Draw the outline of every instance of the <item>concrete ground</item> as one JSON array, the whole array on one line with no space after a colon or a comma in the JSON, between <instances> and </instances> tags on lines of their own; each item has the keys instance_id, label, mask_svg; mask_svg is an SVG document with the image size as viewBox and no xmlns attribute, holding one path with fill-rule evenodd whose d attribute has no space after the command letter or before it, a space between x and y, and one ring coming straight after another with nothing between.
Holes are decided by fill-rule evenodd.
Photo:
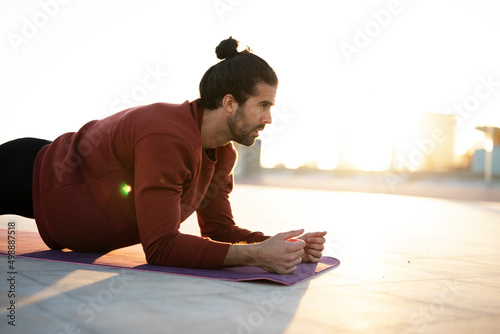
<instances>
[{"instance_id":1,"label":"concrete ground","mask_svg":"<svg viewBox=\"0 0 500 334\"><path fill-rule=\"evenodd\" d=\"M240 225L272 234L282 231L304 227L309 231L328 230L325 254L341 260L340 266L310 280L291 287L259 282L229 282L129 270L124 270L17 258L15 289L16 312L15 327L8 324L9 279L7 258L1 257L0 299L1 303L0 332L7 333L299 333L500 333L500 203L493 201L470 201L396 195L245 185L237 185L232 195L234 215ZM17 229L35 229L34 221L13 216L0 216L0 224L4 227L13 220ZM181 228L188 233L198 233L195 218L190 218ZM2 235L0 242L6 242L6 236Z\"/></svg>"}]
</instances>

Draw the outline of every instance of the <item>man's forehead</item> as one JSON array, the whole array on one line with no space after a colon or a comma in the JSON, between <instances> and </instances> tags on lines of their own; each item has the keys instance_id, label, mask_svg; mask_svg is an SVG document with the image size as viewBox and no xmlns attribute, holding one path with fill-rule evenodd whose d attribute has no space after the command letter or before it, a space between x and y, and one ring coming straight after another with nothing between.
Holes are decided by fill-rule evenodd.
<instances>
[{"instance_id":1,"label":"man's forehead","mask_svg":"<svg viewBox=\"0 0 500 334\"><path fill-rule=\"evenodd\" d=\"M255 100L259 103L267 103L273 105L275 104L275 99L277 90L277 86L272 86L265 83L258 83L256 86L256 95L255 95L251 98Z\"/></svg>"}]
</instances>

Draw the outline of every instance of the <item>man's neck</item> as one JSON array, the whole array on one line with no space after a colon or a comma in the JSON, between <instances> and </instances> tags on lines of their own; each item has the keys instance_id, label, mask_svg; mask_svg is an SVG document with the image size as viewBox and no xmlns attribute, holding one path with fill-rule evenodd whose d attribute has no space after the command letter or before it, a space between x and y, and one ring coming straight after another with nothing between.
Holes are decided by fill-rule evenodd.
<instances>
[{"instance_id":1,"label":"man's neck","mask_svg":"<svg viewBox=\"0 0 500 334\"><path fill-rule=\"evenodd\" d=\"M204 112L203 119L201 127L202 143L204 149L214 148L226 145L231 139L229 135L228 136L228 131L226 119L227 115L223 108L219 108L214 110L209 110L205 109Z\"/></svg>"}]
</instances>

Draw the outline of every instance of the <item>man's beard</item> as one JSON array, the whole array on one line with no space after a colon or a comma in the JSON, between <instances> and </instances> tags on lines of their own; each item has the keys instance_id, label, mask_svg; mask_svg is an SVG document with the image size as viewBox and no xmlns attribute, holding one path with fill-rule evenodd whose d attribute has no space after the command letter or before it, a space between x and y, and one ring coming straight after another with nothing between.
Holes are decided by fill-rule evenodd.
<instances>
[{"instance_id":1,"label":"man's beard","mask_svg":"<svg viewBox=\"0 0 500 334\"><path fill-rule=\"evenodd\" d=\"M245 115L245 111L241 105L236 111L234 115L228 118L227 124L233 138L231 139L238 143L245 146L251 146L255 143L256 137L252 136L253 132L259 130L263 130L265 125L262 124L257 126L253 126L246 120Z\"/></svg>"}]
</instances>

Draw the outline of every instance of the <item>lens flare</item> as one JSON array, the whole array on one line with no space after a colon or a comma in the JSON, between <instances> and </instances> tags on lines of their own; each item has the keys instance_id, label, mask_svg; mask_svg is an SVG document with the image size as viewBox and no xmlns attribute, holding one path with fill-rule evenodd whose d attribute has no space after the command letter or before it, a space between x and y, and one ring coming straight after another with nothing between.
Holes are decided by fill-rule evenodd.
<instances>
[{"instance_id":1,"label":"lens flare","mask_svg":"<svg viewBox=\"0 0 500 334\"><path fill-rule=\"evenodd\" d=\"M121 193L124 197L128 196L131 191L132 191L132 187L128 184L122 184L120 188Z\"/></svg>"}]
</instances>

